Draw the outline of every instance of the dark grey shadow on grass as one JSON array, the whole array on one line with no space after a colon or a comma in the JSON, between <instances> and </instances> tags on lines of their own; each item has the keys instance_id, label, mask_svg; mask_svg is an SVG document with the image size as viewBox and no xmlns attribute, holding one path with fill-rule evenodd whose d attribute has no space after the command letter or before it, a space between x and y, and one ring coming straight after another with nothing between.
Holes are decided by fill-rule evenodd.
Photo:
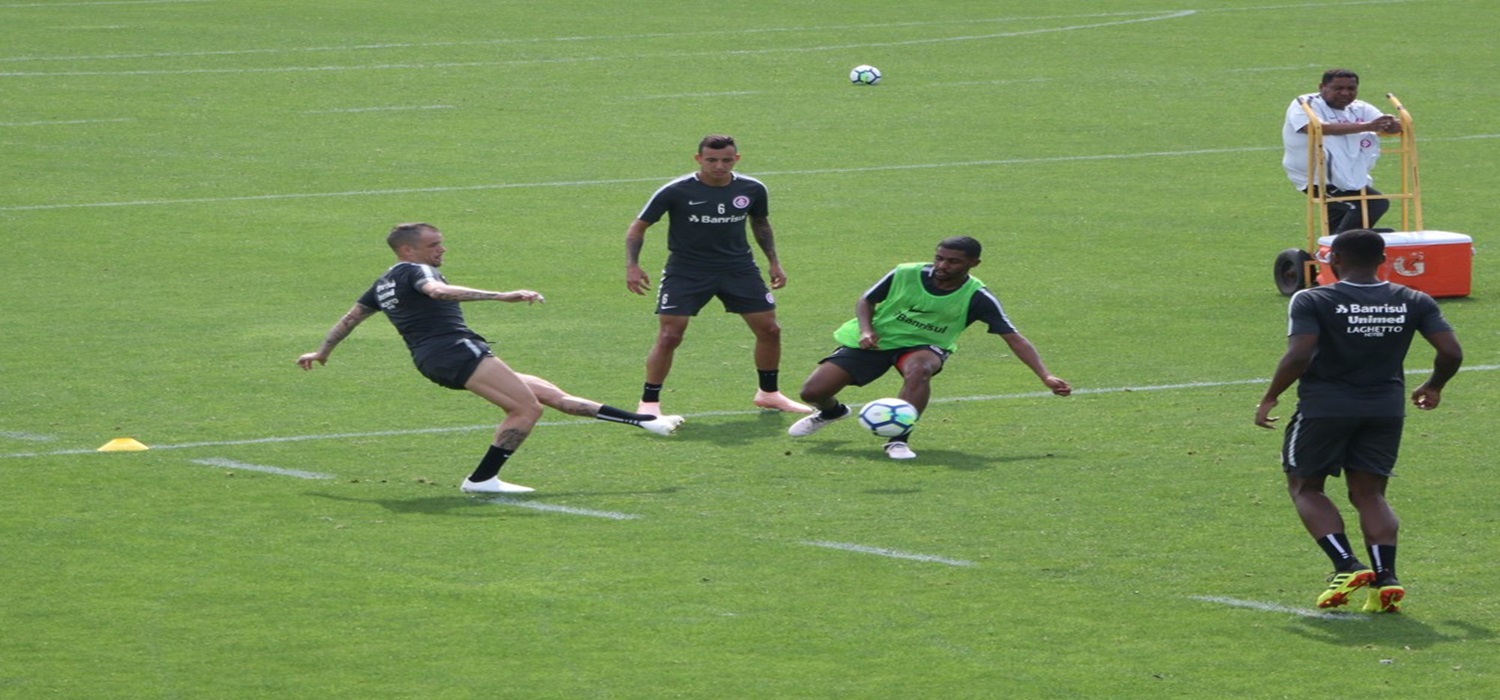
<instances>
[{"instance_id":1,"label":"dark grey shadow on grass","mask_svg":"<svg viewBox=\"0 0 1500 700\"><path fill-rule=\"evenodd\" d=\"M917 454L917 458L912 460L893 460L886 456L880 440L872 437L867 440L791 442L787 448L795 454L799 450L809 455L835 457L841 459L857 459L909 470L940 468L966 472L990 470L1005 464L1035 462L1060 459L1053 454L982 454L927 446L918 442L911 443L911 447Z\"/></svg>"},{"instance_id":2,"label":"dark grey shadow on grass","mask_svg":"<svg viewBox=\"0 0 1500 700\"><path fill-rule=\"evenodd\" d=\"M512 515L523 515L530 516L538 514L513 511L503 512L489 504L460 493L456 491L451 495L400 499L392 498L363 498L315 492L305 494L313 497L342 502L372 505L377 505L393 513L402 514L478 517L508 517Z\"/></svg>"},{"instance_id":3,"label":"dark grey shadow on grass","mask_svg":"<svg viewBox=\"0 0 1500 700\"><path fill-rule=\"evenodd\" d=\"M786 430L800 416L796 414L786 414L775 411L761 411L748 415L739 414L732 416L710 416L689 419L670 439L674 441L706 442L721 446L740 446L760 442L771 436L787 437Z\"/></svg>"},{"instance_id":4,"label":"dark grey shadow on grass","mask_svg":"<svg viewBox=\"0 0 1500 700\"><path fill-rule=\"evenodd\" d=\"M1289 632L1307 639L1347 647L1366 646L1397 649L1427 649L1442 643L1464 643L1489 641L1495 638L1495 631L1461 620L1448 620L1437 623L1457 630L1453 631L1443 630L1409 612L1393 614L1360 614L1372 624L1351 625L1312 618L1298 618L1287 627Z\"/></svg>"}]
</instances>

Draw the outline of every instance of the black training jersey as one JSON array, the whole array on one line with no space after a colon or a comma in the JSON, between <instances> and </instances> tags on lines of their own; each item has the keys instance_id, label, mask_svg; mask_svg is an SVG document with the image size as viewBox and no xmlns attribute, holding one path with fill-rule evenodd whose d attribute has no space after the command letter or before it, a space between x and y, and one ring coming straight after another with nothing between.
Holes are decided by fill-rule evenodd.
<instances>
[{"instance_id":1,"label":"black training jersey","mask_svg":"<svg viewBox=\"0 0 1500 700\"><path fill-rule=\"evenodd\" d=\"M768 193L764 183L754 178L731 172L731 183L721 187L707 185L700 181L695 173L678 178L664 185L654 193L637 218L655 224L664 215L669 215L667 271L705 271L716 272L754 268L756 263L747 239L746 222L748 217L764 217L768 215Z\"/></svg>"},{"instance_id":2,"label":"black training jersey","mask_svg":"<svg viewBox=\"0 0 1500 700\"><path fill-rule=\"evenodd\" d=\"M446 282L445 278L432 266L408 262L397 262L358 299L359 304L385 312L404 340L416 360L426 352L448 347L457 339L484 339L466 326L459 302L435 299L422 292L418 286L428 281Z\"/></svg>"},{"instance_id":3,"label":"black training jersey","mask_svg":"<svg viewBox=\"0 0 1500 700\"><path fill-rule=\"evenodd\" d=\"M964 326L966 328L976 322L982 321L986 323L989 333L1001 335L1017 332L998 299L987 287L983 287L971 295ZM894 278L897 270L892 270L861 296L872 304L878 304L886 300L893 286ZM943 290L936 287L932 275L932 264L927 264L921 271L921 280L923 288L926 292L935 296L943 296L954 293L960 290Z\"/></svg>"},{"instance_id":4,"label":"black training jersey","mask_svg":"<svg viewBox=\"0 0 1500 700\"><path fill-rule=\"evenodd\" d=\"M1298 291L1289 303L1289 335L1312 334L1318 336L1317 350L1310 365L1298 383L1298 411L1307 417L1398 416L1405 415L1404 359L1416 334L1452 331L1435 301L1425 293L1387 282L1360 285L1342 281L1335 284Z\"/></svg>"}]
</instances>

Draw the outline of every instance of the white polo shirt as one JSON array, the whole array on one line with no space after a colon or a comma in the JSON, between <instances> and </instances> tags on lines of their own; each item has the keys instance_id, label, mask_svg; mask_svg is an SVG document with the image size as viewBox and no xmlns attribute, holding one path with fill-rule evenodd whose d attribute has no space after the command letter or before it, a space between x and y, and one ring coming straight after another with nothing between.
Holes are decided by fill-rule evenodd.
<instances>
[{"instance_id":1,"label":"white polo shirt","mask_svg":"<svg viewBox=\"0 0 1500 700\"><path fill-rule=\"evenodd\" d=\"M1287 111L1282 133L1284 146L1283 166L1291 182L1301 191L1308 187L1308 135L1300 130L1308 125L1310 119L1298 101L1306 101L1323 124L1338 123L1368 123L1383 115L1375 106L1357 99L1340 111L1328 105L1318 93L1310 93L1293 100ZM1380 137L1372 131L1336 136L1324 135L1323 140L1329 183L1340 190L1356 191L1373 184L1370 174L1380 155Z\"/></svg>"}]
</instances>

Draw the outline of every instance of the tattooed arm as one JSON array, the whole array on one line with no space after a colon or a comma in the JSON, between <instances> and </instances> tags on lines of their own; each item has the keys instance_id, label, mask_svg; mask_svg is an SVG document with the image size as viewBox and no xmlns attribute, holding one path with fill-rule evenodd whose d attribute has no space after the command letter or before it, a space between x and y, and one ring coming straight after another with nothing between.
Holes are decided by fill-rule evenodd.
<instances>
[{"instance_id":1,"label":"tattooed arm","mask_svg":"<svg viewBox=\"0 0 1500 700\"><path fill-rule=\"evenodd\" d=\"M365 319L375 314L378 310L356 303L329 331L323 342L316 351L301 355L295 362L305 370L311 370L314 362L321 365L325 364L333 349L357 327Z\"/></svg>"},{"instance_id":2,"label":"tattooed arm","mask_svg":"<svg viewBox=\"0 0 1500 700\"><path fill-rule=\"evenodd\" d=\"M540 293L529 290L519 290L504 292L482 290L459 286L436 281L426 281L418 287L423 293L435 299L460 302L469 301L489 300L509 302L525 302L529 303L546 302Z\"/></svg>"}]
</instances>

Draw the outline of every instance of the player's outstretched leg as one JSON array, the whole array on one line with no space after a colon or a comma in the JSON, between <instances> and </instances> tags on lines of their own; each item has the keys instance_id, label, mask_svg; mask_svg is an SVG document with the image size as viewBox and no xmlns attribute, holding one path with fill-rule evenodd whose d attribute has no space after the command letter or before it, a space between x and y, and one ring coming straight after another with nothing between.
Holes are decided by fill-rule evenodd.
<instances>
[{"instance_id":1,"label":"player's outstretched leg","mask_svg":"<svg viewBox=\"0 0 1500 700\"><path fill-rule=\"evenodd\" d=\"M685 420L682 416L665 416L628 411L584 398L568 394L551 382L536 376L521 374L522 378L541 404L570 415L595 418L605 421L636 426L658 435L672 435Z\"/></svg>"}]
</instances>

